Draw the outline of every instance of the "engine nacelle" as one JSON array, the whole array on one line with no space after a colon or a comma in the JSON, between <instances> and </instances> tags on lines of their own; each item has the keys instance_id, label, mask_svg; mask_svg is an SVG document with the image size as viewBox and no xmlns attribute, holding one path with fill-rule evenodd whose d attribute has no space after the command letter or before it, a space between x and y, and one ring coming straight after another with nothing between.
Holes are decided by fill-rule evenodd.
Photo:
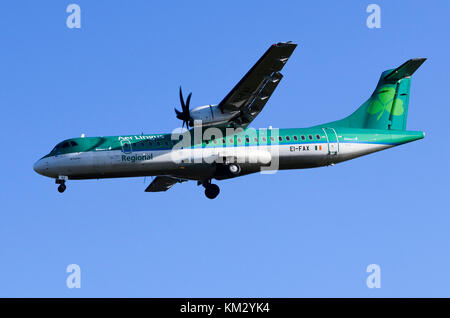
<instances>
[{"instance_id":1,"label":"engine nacelle","mask_svg":"<svg viewBox=\"0 0 450 318\"><path fill-rule=\"evenodd\" d=\"M196 123L193 121L201 121L201 125L204 126L218 125L227 123L230 119L237 115L238 111L234 112L223 112L219 109L218 105L206 105L204 106L200 106L195 108L190 111L190 115L193 122L188 123L192 126Z\"/></svg>"}]
</instances>

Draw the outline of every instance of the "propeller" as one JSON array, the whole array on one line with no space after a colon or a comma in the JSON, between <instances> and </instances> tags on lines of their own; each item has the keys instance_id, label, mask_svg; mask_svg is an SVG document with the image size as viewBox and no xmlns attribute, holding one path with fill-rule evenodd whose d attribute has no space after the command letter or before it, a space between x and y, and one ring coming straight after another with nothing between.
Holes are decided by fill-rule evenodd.
<instances>
[{"instance_id":1,"label":"propeller","mask_svg":"<svg viewBox=\"0 0 450 318\"><path fill-rule=\"evenodd\" d=\"M187 98L185 103L184 100L181 87L181 86L180 87L179 94L180 98L181 108L183 110L179 111L179 110L175 108L176 117L184 122L182 126L183 128L185 123L188 129L189 127L190 122L192 122L192 118L190 114L190 111L189 106L192 93L189 93L188 97Z\"/></svg>"}]
</instances>

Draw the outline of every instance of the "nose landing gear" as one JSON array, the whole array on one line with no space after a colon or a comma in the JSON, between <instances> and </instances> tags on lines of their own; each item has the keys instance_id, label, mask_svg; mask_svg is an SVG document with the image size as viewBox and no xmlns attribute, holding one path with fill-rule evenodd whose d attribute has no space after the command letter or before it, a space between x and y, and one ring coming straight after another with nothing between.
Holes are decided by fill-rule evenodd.
<instances>
[{"instance_id":1,"label":"nose landing gear","mask_svg":"<svg viewBox=\"0 0 450 318\"><path fill-rule=\"evenodd\" d=\"M57 189L58 189L59 192L62 193L66 190L66 188L65 184L60 184Z\"/></svg>"},{"instance_id":2,"label":"nose landing gear","mask_svg":"<svg viewBox=\"0 0 450 318\"><path fill-rule=\"evenodd\" d=\"M66 176L59 176L55 181L56 184L59 184L58 189L57 187L58 192L63 193L66 189L65 181L68 179Z\"/></svg>"}]
</instances>

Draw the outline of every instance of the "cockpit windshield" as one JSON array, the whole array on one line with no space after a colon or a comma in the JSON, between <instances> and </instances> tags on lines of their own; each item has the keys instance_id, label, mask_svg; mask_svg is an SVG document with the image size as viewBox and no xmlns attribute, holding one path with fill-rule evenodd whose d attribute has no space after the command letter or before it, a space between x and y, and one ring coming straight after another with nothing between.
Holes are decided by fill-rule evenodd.
<instances>
[{"instance_id":1,"label":"cockpit windshield","mask_svg":"<svg viewBox=\"0 0 450 318\"><path fill-rule=\"evenodd\" d=\"M51 151L51 153L59 152L63 149L66 150L68 148L78 146L78 145L79 144L74 141L63 141L55 146Z\"/></svg>"}]
</instances>

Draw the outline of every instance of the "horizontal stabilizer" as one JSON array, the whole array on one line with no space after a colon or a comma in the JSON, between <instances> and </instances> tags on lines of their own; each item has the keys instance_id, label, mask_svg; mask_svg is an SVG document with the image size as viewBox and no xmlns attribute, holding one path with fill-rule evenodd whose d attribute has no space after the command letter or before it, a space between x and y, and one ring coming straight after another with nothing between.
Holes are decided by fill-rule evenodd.
<instances>
[{"instance_id":1,"label":"horizontal stabilizer","mask_svg":"<svg viewBox=\"0 0 450 318\"><path fill-rule=\"evenodd\" d=\"M145 192L159 192L166 191L172 187L175 184L179 182L183 182L188 180L176 178L168 176L157 176L153 181L145 190Z\"/></svg>"},{"instance_id":2,"label":"horizontal stabilizer","mask_svg":"<svg viewBox=\"0 0 450 318\"><path fill-rule=\"evenodd\" d=\"M409 77L425 62L426 58L414 58L409 60L385 76L384 79L388 81L393 81L395 82L403 78Z\"/></svg>"}]
</instances>

